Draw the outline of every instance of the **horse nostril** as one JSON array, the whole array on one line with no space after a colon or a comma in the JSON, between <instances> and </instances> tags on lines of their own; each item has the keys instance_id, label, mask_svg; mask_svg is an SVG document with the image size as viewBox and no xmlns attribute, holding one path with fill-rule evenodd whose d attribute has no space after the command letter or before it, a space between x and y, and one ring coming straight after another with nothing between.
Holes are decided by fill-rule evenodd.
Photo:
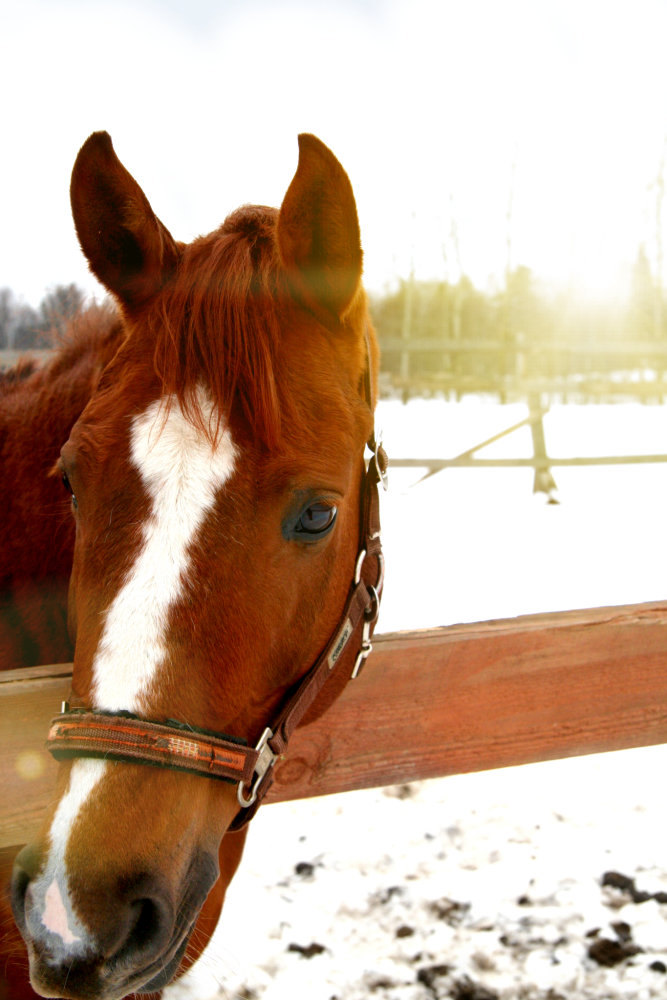
<instances>
[{"instance_id":1,"label":"horse nostril","mask_svg":"<svg viewBox=\"0 0 667 1000\"><path fill-rule=\"evenodd\" d=\"M143 963L160 954L169 944L174 927L174 913L166 893L159 884L159 880L146 877L133 886L132 890L123 894L126 913L125 933L122 941L112 956L114 960Z\"/></svg>"},{"instance_id":2,"label":"horse nostril","mask_svg":"<svg viewBox=\"0 0 667 1000\"><path fill-rule=\"evenodd\" d=\"M133 928L130 933L130 939L138 949L143 950L150 947L154 939L161 937L163 920L163 914L159 905L153 899L142 899L133 904L133 910L137 913Z\"/></svg>"},{"instance_id":3,"label":"horse nostril","mask_svg":"<svg viewBox=\"0 0 667 1000\"><path fill-rule=\"evenodd\" d=\"M38 873L40 865L40 857L39 852L34 846L27 846L21 850L14 860L11 882L11 903L13 914L19 929L23 929L25 925L25 913L26 897L30 883Z\"/></svg>"},{"instance_id":4,"label":"horse nostril","mask_svg":"<svg viewBox=\"0 0 667 1000\"><path fill-rule=\"evenodd\" d=\"M11 905L14 917L19 927L23 927L25 916L25 897L30 881L28 874L20 866L15 865L12 875L11 884Z\"/></svg>"}]
</instances>

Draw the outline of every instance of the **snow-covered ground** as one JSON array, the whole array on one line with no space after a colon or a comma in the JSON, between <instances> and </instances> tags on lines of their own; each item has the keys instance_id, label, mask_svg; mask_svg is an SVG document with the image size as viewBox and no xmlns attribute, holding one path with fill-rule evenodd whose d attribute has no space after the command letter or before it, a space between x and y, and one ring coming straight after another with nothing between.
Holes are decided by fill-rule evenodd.
<instances>
[{"instance_id":1,"label":"snow-covered ground","mask_svg":"<svg viewBox=\"0 0 667 1000\"><path fill-rule=\"evenodd\" d=\"M663 527L667 501L667 464L553 469L560 504L546 504L544 494L532 495L533 473L530 469L448 469L409 489L422 473L396 469L383 510L388 569L380 627L385 631L541 612L665 598L664 569L667 564L667 532ZM394 457L454 456L528 416L525 405L500 406L469 399L458 404L415 400L406 407L395 401L380 406L379 422L384 425L386 447ZM553 457L634 454L667 454L667 406L617 405L553 407L544 420L547 453ZM478 457L530 457L533 450L528 426L482 450Z\"/></svg>"},{"instance_id":2,"label":"snow-covered ground","mask_svg":"<svg viewBox=\"0 0 667 1000\"><path fill-rule=\"evenodd\" d=\"M242 868L232 886L216 938L188 980L168 990L169 1000L209 1000L236 995L251 1000L434 1000L641 1000L667 996L667 799L664 792L667 746L441 779L414 785L264 807L253 822ZM664 599L667 558L667 464L615 468L555 469L559 505L533 495L531 470L448 470L414 486L420 472L395 471L383 509L387 578L380 629L386 631L552 610ZM379 409L387 450L395 457L456 455L526 416L526 408L471 399L457 404L439 401L384 402ZM544 421L549 455L667 453L667 408L630 405L554 407ZM531 455L530 431L525 428L480 453L488 456Z\"/></svg>"}]
</instances>

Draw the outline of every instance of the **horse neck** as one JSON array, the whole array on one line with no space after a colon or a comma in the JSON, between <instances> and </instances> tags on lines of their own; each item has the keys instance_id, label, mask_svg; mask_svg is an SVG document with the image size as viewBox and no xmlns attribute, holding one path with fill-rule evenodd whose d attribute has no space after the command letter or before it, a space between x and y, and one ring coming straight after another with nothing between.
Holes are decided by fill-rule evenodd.
<instances>
[{"instance_id":1,"label":"horse neck","mask_svg":"<svg viewBox=\"0 0 667 1000\"><path fill-rule=\"evenodd\" d=\"M68 582L71 570L74 538L73 522L61 482L53 470L63 444L87 402L102 371L116 349L121 328L111 315L94 309L94 317L84 317L49 364L14 382L10 377L7 388L0 395L0 508L4 512L0 527L0 669L68 660L72 654L66 624Z\"/></svg>"}]
</instances>

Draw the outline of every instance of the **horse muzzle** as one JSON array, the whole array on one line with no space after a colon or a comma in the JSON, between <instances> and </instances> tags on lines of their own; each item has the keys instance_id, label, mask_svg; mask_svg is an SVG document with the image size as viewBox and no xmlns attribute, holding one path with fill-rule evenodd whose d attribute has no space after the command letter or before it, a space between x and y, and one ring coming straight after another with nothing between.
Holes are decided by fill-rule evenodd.
<instances>
[{"instance_id":1,"label":"horse muzzle","mask_svg":"<svg viewBox=\"0 0 667 1000\"><path fill-rule=\"evenodd\" d=\"M15 919L28 948L32 988L42 996L66 998L70 1000L119 1000L134 992L152 992L165 986L176 973L203 902L218 876L217 858L208 854L199 854L190 865L178 896L160 872L111 879L93 890L98 897L95 909L100 919L85 925L78 918L58 876L47 871L39 872L38 853L30 847L23 850L16 859L12 880L12 903Z\"/></svg>"}]
</instances>

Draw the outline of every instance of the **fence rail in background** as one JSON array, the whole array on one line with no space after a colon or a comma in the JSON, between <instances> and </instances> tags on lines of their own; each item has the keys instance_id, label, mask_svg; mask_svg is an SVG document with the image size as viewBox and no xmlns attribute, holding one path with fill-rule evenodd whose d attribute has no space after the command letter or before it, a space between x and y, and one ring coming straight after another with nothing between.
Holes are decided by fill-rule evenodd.
<instances>
[{"instance_id":1,"label":"fence rail in background","mask_svg":"<svg viewBox=\"0 0 667 1000\"><path fill-rule=\"evenodd\" d=\"M545 464L543 459L536 457L518 458L495 458L489 459L477 458L472 457L436 458L415 458L390 460L390 467L425 468L432 472L439 471L446 468L502 468L521 467L537 469ZM648 455L598 456L563 458L548 458L546 465L550 467L573 467L640 464L657 464L667 462L667 454L650 454Z\"/></svg>"},{"instance_id":2,"label":"fence rail in background","mask_svg":"<svg viewBox=\"0 0 667 1000\"><path fill-rule=\"evenodd\" d=\"M592 753L667 742L667 602L539 615L377 637L374 652L364 670L321 720L296 732L285 761L278 766L270 802ZM30 840L48 803L57 767L42 748L49 722L70 690L70 667L55 666L0 673L0 785L3 801L0 816L0 847Z\"/></svg>"},{"instance_id":3,"label":"fence rail in background","mask_svg":"<svg viewBox=\"0 0 667 1000\"><path fill-rule=\"evenodd\" d=\"M405 399L413 395L441 393L458 398L470 394L491 394L503 402L526 400L536 396L562 401L598 402L628 398L646 402L662 402L667 396L667 341L635 340L579 341L567 340L532 342L519 337L496 340L463 341L449 338L425 337L405 339L380 335L380 344L383 357L383 385L385 392L400 391Z\"/></svg>"},{"instance_id":4,"label":"fence rail in background","mask_svg":"<svg viewBox=\"0 0 667 1000\"><path fill-rule=\"evenodd\" d=\"M667 378L647 378L627 373L621 377L590 375L553 377L501 375L495 376L473 375L433 374L403 377L386 373L382 376L384 396L388 396L393 392L400 392L405 401L413 397L441 395L458 400L468 395L492 396L500 402L522 402L536 395L551 402L574 403L600 403L630 400L646 403L662 403L667 397Z\"/></svg>"},{"instance_id":5,"label":"fence rail in background","mask_svg":"<svg viewBox=\"0 0 667 1000\"><path fill-rule=\"evenodd\" d=\"M400 337L381 336L380 341L382 350L409 354L423 352L462 353L507 353L528 355L535 354L542 357L546 354L568 355L572 356L646 357L667 359L667 341L653 340L581 340L555 340L533 341L516 338L504 341L490 339L466 340L443 337L412 337L406 340Z\"/></svg>"},{"instance_id":6,"label":"fence rail in background","mask_svg":"<svg viewBox=\"0 0 667 1000\"><path fill-rule=\"evenodd\" d=\"M533 492L542 492L551 498L557 487L551 471L553 467L573 467L651 464L667 463L667 454L622 455L612 456L584 456L552 458L547 453L543 419L548 411L544 395L527 391L526 396L530 414L524 419L515 423L456 456L448 457L390 457L390 467L403 468L426 469L422 480L448 468L519 468L526 467L534 469ZM491 444L513 433L524 426L530 426L533 449L533 457L489 458L479 458L476 453ZM664 387L667 394L667 382Z\"/></svg>"},{"instance_id":7,"label":"fence rail in background","mask_svg":"<svg viewBox=\"0 0 667 1000\"><path fill-rule=\"evenodd\" d=\"M457 397L477 393L494 395L503 401L525 400L530 408L528 417L457 456L424 458L390 456L390 464L395 468L425 468L424 479L446 468L492 468L529 467L535 469L533 492L543 492L551 498L557 487L551 469L560 466L578 467L608 465L631 465L667 462L666 454L550 458L545 441L543 418L548 411L548 399L581 399L600 402L612 399L638 399L644 402L663 402L667 397L667 373L650 378L635 377L627 372L614 376L591 374L556 377L519 375L525 356L546 350L551 354L600 357L623 356L659 358L667 363L667 343L647 341L635 342L629 341L615 344L577 344L561 342L547 345L524 345L510 349L515 372L488 376L473 376L445 373L412 377L408 375L384 377L384 383L405 392L453 394ZM464 342L453 340L385 338L382 343L383 350L399 350L406 358L424 351L446 354L482 354L507 352L507 348L495 341ZM531 458L486 459L477 457L475 453L526 424L530 426L534 453ZM0 369L16 362L20 352L0 351ZM28 353L41 364L54 352L33 351ZM401 363L401 370L409 371L409 364Z\"/></svg>"},{"instance_id":8,"label":"fence rail in background","mask_svg":"<svg viewBox=\"0 0 667 1000\"><path fill-rule=\"evenodd\" d=\"M56 353L52 350L36 349L17 350L9 349L2 349L0 352L0 370L10 368L17 364L21 360L31 359L35 361L40 365L44 364Z\"/></svg>"}]
</instances>

